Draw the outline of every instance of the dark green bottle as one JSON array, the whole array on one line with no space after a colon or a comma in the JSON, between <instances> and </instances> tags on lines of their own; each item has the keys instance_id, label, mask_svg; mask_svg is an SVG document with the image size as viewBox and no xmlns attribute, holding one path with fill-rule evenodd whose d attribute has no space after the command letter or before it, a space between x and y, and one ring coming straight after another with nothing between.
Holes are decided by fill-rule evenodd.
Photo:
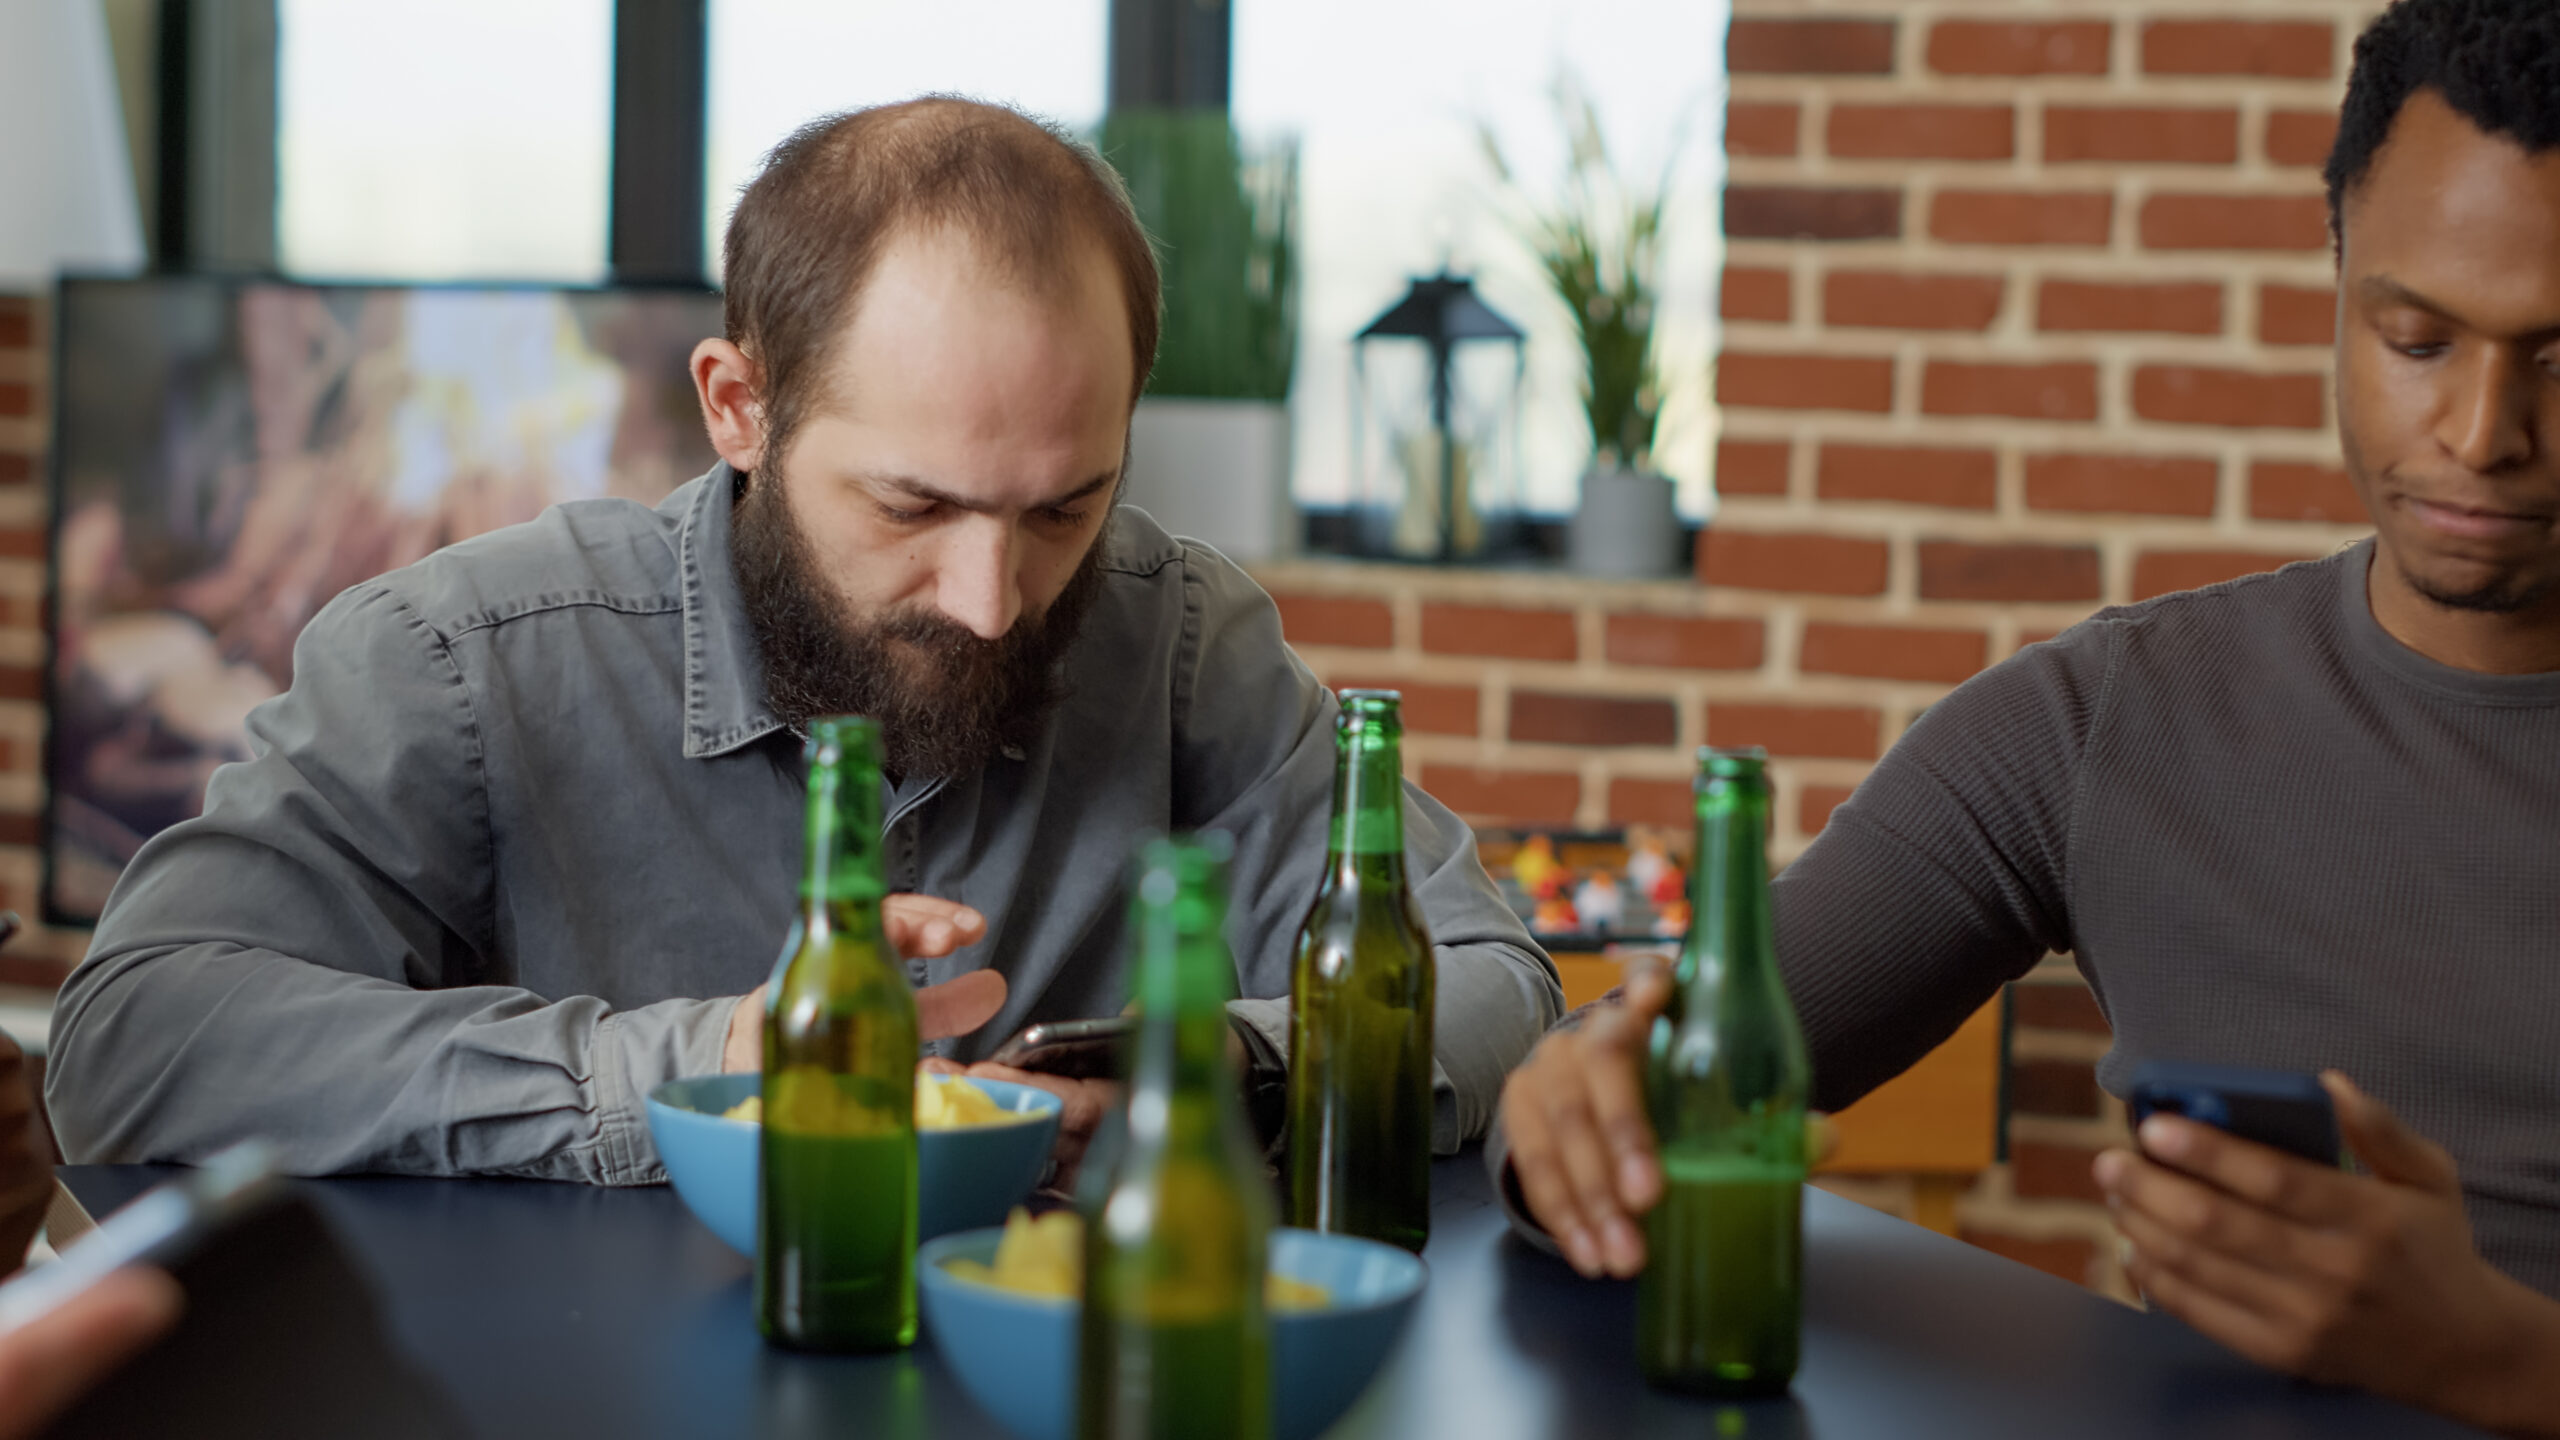
<instances>
[{"instance_id":1,"label":"dark green bottle","mask_svg":"<svg viewBox=\"0 0 2560 1440\"><path fill-rule=\"evenodd\" d=\"M1341 695L1331 839L1324 878L1296 948L1287 1114L1289 1222L1295 1226L1371 1238L1420 1252L1428 1236L1435 972L1432 947L1411 898L1405 871L1399 697L1394 691L1352 690Z\"/></svg>"},{"instance_id":2,"label":"dark green bottle","mask_svg":"<svg viewBox=\"0 0 2560 1440\"><path fill-rule=\"evenodd\" d=\"M1647 1379L1656 1385L1719 1396L1771 1395L1787 1388L1798 1363L1801 1303L1801 1188L1806 1175L1805 1114L1810 1082L1806 1045L1775 960L1766 853L1770 799L1763 750L1701 750L1697 781L1691 927L1676 967L1674 997L1653 1028L1644 1081L1667 1189L1647 1220L1648 1262L1639 1287L1639 1354Z\"/></svg>"},{"instance_id":3,"label":"dark green bottle","mask_svg":"<svg viewBox=\"0 0 2560 1440\"><path fill-rule=\"evenodd\" d=\"M764 1035L757 1309L760 1330L769 1341L797 1348L837 1351L885 1351L912 1345L918 1325L913 1258L919 1224L913 1078L919 1051L917 1006L903 966L884 936L878 731L873 720L833 716L810 725L806 857L802 912L790 931L768 993Z\"/></svg>"},{"instance_id":4,"label":"dark green bottle","mask_svg":"<svg viewBox=\"0 0 2560 1440\"><path fill-rule=\"evenodd\" d=\"M1129 1094L1115 1156L1085 1193L1085 1273L1081 1331L1078 1435L1085 1440L1227 1440L1268 1437L1270 1413L1264 1267L1272 1207L1260 1157L1240 1103L1224 1006L1234 992L1234 964L1222 933L1226 909L1226 836L1151 841L1141 851L1134 915L1139 1013Z\"/></svg>"}]
</instances>

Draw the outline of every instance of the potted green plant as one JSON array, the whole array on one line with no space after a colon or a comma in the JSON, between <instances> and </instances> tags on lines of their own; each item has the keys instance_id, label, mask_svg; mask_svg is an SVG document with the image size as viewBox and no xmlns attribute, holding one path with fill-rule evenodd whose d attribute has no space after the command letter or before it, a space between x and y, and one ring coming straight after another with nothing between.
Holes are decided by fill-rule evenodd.
<instances>
[{"instance_id":1,"label":"potted green plant","mask_svg":"<svg viewBox=\"0 0 2560 1440\"><path fill-rule=\"evenodd\" d=\"M1552 94L1569 150L1560 198L1546 204L1531 200L1514 175L1490 126L1478 122L1478 140L1510 206L1512 227L1532 253L1551 295L1573 320L1584 361L1581 393L1594 456L1581 481L1581 501L1570 530L1569 560L1575 570L1616 575L1669 575L1685 569L1673 482L1650 469L1663 392L1654 342L1662 256L1662 229L1676 147L1652 189L1638 192L1619 176L1591 99L1570 78L1559 76Z\"/></svg>"},{"instance_id":2,"label":"potted green plant","mask_svg":"<svg viewBox=\"0 0 2560 1440\"><path fill-rule=\"evenodd\" d=\"M1296 351L1295 215L1298 164L1293 146L1249 152L1224 110L1149 110L1113 111L1103 123L1099 146L1129 187L1133 204L1155 243L1163 280L1164 324L1155 370L1133 420L1126 496L1176 533L1207 541L1239 561L1269 558L1294 551L1297 523L1290 495L1288 396Z\"/></svg>"}]
</instances>

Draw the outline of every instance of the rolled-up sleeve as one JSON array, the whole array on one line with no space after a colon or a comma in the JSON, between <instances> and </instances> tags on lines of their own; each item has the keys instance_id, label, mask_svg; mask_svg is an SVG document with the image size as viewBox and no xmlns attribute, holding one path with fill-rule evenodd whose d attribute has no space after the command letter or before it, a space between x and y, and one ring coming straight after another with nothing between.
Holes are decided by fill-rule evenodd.
<instances>
[{"instance_id":1,"label":"rolled-up sleeve","mask_svg":"<svg viewBox=\"0 0 2560 1440\"><path fill-rule=\"evenodd\" d=\"M164 831L137 854L110 898L88 957L67 982L57 1004L46 1098L67 1157L78 1162L191 1161L247 1137L269 1140L295 1173L511 1174L624 1185L661 1180L640 1096L660 1076L717 1070L732 1000L673 1000L618 1012L592 996L553 1000L516 986L494 943L492 848L473 695L446 642L381 583L341 595L296 644L294 686L250 716L253 759L216 772L204 815Z\"/></svg>"},{"instance_id":2,"label":"rolled-up sleeve","mask_svg":"<svg viewBox=\"0 0 2560 1440\"><path fill-rule=\"evenodd\" d=\"M1295 940L1320 882L1328 842L1337 701L1284 643L1276 604L1240 570L1205 548L1186 541L1185 647L1175 691L1176 781L1184 827L1227 829L1236 839L1229 932L1244 999L1231 1009L1283 1056L1288 1049L1288 1004ZM1434 1148L1444 1154L1485 1133L1494 1116L1503 1079L1563 1011L1558 975L1485 874L1468 827L1442 804L1406 783L1406 847L1409 884L1435 946L1436 996L1434 1023Z\"/></svg>"}]
</instances>

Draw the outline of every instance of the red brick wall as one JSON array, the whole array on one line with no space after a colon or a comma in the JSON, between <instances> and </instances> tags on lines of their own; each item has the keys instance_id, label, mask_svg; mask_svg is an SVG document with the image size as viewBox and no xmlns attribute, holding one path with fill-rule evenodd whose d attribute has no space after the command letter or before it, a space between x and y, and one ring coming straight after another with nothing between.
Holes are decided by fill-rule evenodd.
<instances>
[{"instance_id":1,"label":"red brick wall","mask_svg":"<svg viewBox=\"0 0 2560 1440\"><path fill-rule=\"evenodd\" d=\"M1477 823L1688 825L1693 747L1703 743L1768 745L1777 789L1775 856L1790 860L1826 821L1910 714L2034 630L2053 630L2089 606L2003 607L1951 602L1904 606L1783 588L1577 580L1563 577L1300 561L1256 570L1277 598L1289 640L1329 684L1400 688L1406 697L1408 774ZM2122 1291L2105 1211L2090 1199L2088 1160L2124 1134L2120 1105L2097 1090L2092 1067L2108 1045L2105 1023L2068 960L2053 959L2016 987L2011 1083L2013 1163L1984 1174L1958 1205L1964 1238L2114 1294ZM1891 541L1817 535L1767 570L1774 583L1826 562L1836 544L1887 550ZM1913 1192L1908 1176L1825 1182L1857 1199L1910 1214ZM2095 590L2098 568L2074 563L2022 571L2071 594ZM1961 563L1939 563L1956 587L1968 572Z\"/></svg>"},{"instance_id":2,"label":"red brick wall","mask_svg":"<svg viewBox=\"0 0 2560 1440\"><path fill-rule=\"evenodd\" d=\"M2367 528L2338 468L2331 404L2332 273L2320 179L2354 35L2381 8L2377 0L1735 0L1730 111L1719 520L1698 558L1710 595L1766 614L1772 652L1753 689L1833 713L1862 704L1880 712L1885 741L1947 684L2093 611L2327 552ZM1986 1177L1961 1206L1968 1238L2105 1289L2122 1285L2087 1170L2095 1149L2122 1134L2121 1108L2094 1086L2106 1029L2072 970L2056 961L2019 992L2010 1165ZM1809 836L1862 766L1800 738L1787 842ZM1802 738L1843 726L1789 725Z\"/></svg>"},{"instance_id":3,"label":"red brick wall","mask_svg":"<svg viewBox=\"0 0 2560 1440\"><path fill-rule=\"evenodd\" d=\"M1430 700L1410 742L1416 777L1471 819L1680 823L1691 745L1767 744L1779 793L1776 854L1791 859L1917 712L1976 671L2096 610L2330 551L2367 529L2338 468L2328 374L2334 292L2319 177L2353 40L2379 0L1737 0L1731 37L1718 518L1697 554L1702 587L1601 584L1303 564L1268 568L1291 638L1326 677L1397 682ZM2109 1225L2088 1184L2088 1159L2123 1134L2121 1108L2094 1085L2106 1027L2068 961L2053 960L2018 989L2011 1083L2013 1162L1984 1177L1959 1207L1967 1238L2072 1278L2120 1292Z\"/></svg>"}]
</instances>

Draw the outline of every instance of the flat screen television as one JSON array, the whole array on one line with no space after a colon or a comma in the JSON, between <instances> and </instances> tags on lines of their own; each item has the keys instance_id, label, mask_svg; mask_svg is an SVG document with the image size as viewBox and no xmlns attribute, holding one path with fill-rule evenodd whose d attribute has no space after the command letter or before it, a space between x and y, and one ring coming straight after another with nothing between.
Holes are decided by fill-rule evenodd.
<instances>
[{"instance_id":1,"label":"flat screen television","mask_svg":"<svg viewBox=\"0 0 2560 1440\"><path fill-rule=\"evenodd\" d=\"M150 835L201 810L210 772L246 755L246 714L290 684L292 643L316 612L346 587L572 497L623 496L651 504L713 463L686 371L691 347L720 330L719 299L709 291L308 285L267 280L178 277L64 282L56 304L56 384L44 908L49 922L93 922L124 865Z\"/></svg>"}]
</instances>

